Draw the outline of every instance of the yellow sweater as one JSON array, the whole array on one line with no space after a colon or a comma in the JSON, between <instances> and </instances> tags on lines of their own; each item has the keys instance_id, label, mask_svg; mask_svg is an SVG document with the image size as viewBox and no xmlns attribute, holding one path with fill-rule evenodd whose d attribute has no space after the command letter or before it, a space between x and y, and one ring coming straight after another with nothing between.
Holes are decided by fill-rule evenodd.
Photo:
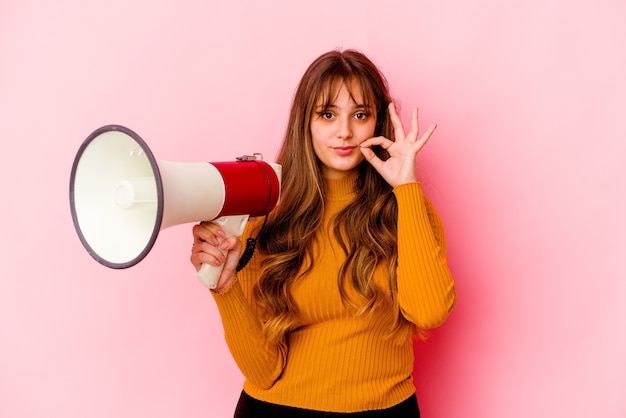
<instances>
[{"instance_id":1,"label":"yellow sweater","mask_svg":"<svg viewBox=\"0 0 626 418\"><path fill-rule=\"evenodd\" d=\"M238 275L236 281L222 293L213 293L221 316L228 346L238 366L245 377L244 389L250 396L263 401L309 409L337 412L352 412L386 408L404 401L415 392L412 379L413 359L413 346L410 338L401 343L393 338L385 338L394 323L391 298L372 315L355 316L342 304L337 285L337 272L345 257L332 232L327 228L319 233L318 242L326 244L318 248L311 273L297 281L292 288L292 293L299 310L298 328L289 334L287 347L270 347L265 343L252 295L252 288L260 270L258 252ZM436 327L443 323L455 304L454 284L446 262L444 233L439 217L417 183L398 186L394 191L398 204L398 287L401 310L404 317L423 329ZM354 181L329 181L329 197L325 215L326 222L354 198ZM375 282L389 295L385 266L376 270Z\"/></svg>"}]
</instances>

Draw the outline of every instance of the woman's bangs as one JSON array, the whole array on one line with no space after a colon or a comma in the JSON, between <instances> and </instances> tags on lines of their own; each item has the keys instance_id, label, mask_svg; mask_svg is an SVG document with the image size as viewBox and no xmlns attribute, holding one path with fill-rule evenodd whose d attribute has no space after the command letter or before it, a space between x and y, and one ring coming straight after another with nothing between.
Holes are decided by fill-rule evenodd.
<instances>
[{"instance_id":1,"label":"woman's bangs","mask_svg":"<svg viewBox=\"0 0 626 418\"><path fill-rule=\"evenodd\" d=\"M318 91L317 97L315 99L315 104L316 108L320 107L325 109L331 106L338 97L341 87L345 86L351 99L357 104L362 105L370 109L374 112L377 110L377 100L371 85L368 81L354 74L335 74L320 82L321 87ZM360 100L355 99L360 96Z\"/></svg>"},{"instance_id":2,"label":"woman's bangs","mask_svg":"<svg viewBox=\"0 0 626 418\"><path fill-rule=\"evenodd\" d=\"M373 112L376 112L379 104L373 89L371 81L367 79L362 75L360 76L357 74L352 76L350 83L346 83L350 96L354 101L354 96L353 89L359 87L362 99L362 103L360 103Z\"/></svg>"},{"instance_id":3,"label":"woman's bangs","mask_svg":"<svg viewBox=\"0 0 626 418\"><path fill-rule=\"evenodd\" d=\"M344 84L343 77L335 74L326 78L325 80L320 80L320 87L315 98L315 104L316 108L320 108L325 109L329 108L335 101L339 93L340 88Z\"/></svg>"}]
</instances>

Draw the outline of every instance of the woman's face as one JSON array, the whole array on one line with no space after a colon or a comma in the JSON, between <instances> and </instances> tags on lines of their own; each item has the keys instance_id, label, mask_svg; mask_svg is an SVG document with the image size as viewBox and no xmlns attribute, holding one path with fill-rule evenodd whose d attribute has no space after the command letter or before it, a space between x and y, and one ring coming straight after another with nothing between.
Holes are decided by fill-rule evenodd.
<instances>
[{"instance_id":1,"label":"woman's face","mask_svg":"<svg viewBox=\"0 0 626 418\"><path fill-rule=\"evenodd\" d=\"M342 84L333 101L328 107L324 107L324 103L320 103L313 113L310 124L310 129L314 151L321 163L323 176L328 179L343 179L356 174L358 166L364 159L359 146L363 141L374 136L376 121L376 115L373 110L365 106L362 93L357 84L351 86L352 98L346 86Z\"/></svg>"}]
</instances>

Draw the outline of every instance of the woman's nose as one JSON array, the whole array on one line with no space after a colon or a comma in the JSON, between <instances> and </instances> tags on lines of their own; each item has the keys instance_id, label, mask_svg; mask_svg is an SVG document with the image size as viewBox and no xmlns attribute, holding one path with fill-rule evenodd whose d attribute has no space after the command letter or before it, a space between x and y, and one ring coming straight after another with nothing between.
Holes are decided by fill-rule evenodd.
<instances>
[{"instance_id":1,"label":"woman's nose","mask_svg":"<svg viewBox=\"0 0 626 418\"><path fill-rule=\"evenodd\" d=\"M337 136L340 138L351 138L352 136L352 128L350 120L347 118L343 118L338 120L338 127Z\"/></svg>"}]
</instances>

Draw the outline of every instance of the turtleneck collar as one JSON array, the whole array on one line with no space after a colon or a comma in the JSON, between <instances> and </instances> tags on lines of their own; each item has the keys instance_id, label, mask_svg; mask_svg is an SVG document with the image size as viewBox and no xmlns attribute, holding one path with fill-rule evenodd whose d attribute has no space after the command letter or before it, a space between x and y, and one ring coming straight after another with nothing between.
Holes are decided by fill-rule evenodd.
<instances>
[{"instance_id":1,"label":"turtleneck collar","mask_svg":"<svg viewBox=\"0 0 626 418\"><path fill-rule=\"evenodd\" d=\"M356 197L357 193L356 185L357 181L357 176L353 176L343 179L326 179L326 185L327 199L330 201L351 201Z\"/></svg>"}]
</instances>

